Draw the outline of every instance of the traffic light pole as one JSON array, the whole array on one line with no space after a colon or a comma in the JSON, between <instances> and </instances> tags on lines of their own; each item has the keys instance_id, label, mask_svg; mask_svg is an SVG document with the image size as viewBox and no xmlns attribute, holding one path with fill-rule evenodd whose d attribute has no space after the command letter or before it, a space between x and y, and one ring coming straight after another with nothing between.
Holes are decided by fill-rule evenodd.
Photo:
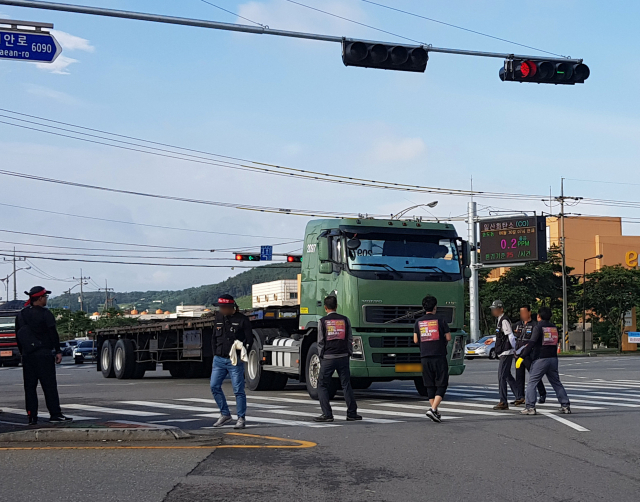
<instances>
[{"instance_id":1,"label":"traffic light pole","mask_svg":"<svg viewBox=\"0 0 640 502\"><path fill-rule=\"evenodd\" d=\"M286 37L338 43L345 41L345 37L272 29L267 26L254 26L178 17L102 8L50 2L26 0L0 0L0 5L5 5L76 13L128 19L205 28L256 34L263 34ZM434 47L429 44L414 47L422 47L428 52L507 59L537 59L539 57L506 53L497 53ZM582 63L583 59L559 58L545 58L546 61ZM383 43L375 41L361 41L367 43ZM0 24L11 24L1 20Z\"/></svg>"},{"instance_id":2,"label":"traffic light pole","mask_svg":"<svg viewBox=\"0 0 640 502\"><path fill-rule=\"evenodd\" d=\"M470 267L471 275L469 281L470 311L470 337L472 342L476 341L480 338L479 319L480 310L479 305L479 292L477 254L477 237L476 233L477 207L476 202L472 201L468 203L468 238L470 253Z\"/></svg>"}]
</instances>

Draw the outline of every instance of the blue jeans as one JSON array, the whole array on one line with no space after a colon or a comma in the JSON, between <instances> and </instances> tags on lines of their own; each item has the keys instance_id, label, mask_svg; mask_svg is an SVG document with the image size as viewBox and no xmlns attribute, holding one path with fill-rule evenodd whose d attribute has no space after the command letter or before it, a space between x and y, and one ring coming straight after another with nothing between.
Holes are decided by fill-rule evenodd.
<instances>
[{"instance_id":1,"label":"blue jeans","mask_svg":"<svg viewBox=\"0 0 640 502\"><path fill-rule=\"evenodd\" d=\"M227 375L231 378L233 390L236 398L237 413L238 417L245 417L246 413L246 401L244 373L244 364L238 359L238 366L233 366L229 358L214 356L210 385L212 394L219 408L222 415L231 416L229 408L224 394L222 390L222 384Z\"/></svg>"}]
</instances>

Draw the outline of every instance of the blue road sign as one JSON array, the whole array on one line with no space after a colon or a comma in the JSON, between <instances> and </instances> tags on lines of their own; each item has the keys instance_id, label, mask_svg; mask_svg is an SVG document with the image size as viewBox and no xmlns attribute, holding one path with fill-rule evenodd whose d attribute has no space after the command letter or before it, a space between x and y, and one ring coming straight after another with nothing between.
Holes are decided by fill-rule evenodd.
<instances>
[{"instance_id":1,"label":"blue road sign","mask_svg":"<svg viewBox=\"0 0 640 502\"><path fill-rule=\"evenodd\" d=\"M6 59L50 63L54 62L62 51L61 47L52 34L44 32L26 31L8 29L4 29L0 31L0 59Z\"/></svg>"},{"instance_id":2,"label":"blue road sign","mask_svg":"<svg viewBox=\"0 0 640 502\"><path fill-rule=\"evenodd\" d=\"M273 249L272 246L261 246L260 260L263 261L272 261L272 253Z\"/></svg>"}]
</instances>

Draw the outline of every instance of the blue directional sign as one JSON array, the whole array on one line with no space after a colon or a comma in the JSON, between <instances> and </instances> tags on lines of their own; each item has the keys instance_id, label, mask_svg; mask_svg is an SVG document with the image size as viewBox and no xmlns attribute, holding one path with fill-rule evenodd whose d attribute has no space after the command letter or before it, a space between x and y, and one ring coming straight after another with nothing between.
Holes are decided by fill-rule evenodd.
<instances>
[{"instance_id":1,"label":"blue directional sign","mask_svg":"<svg viewBox=\"0 0 640 502\"><path fill-rule=\"evenodd\" d=\"M260 260L263 261L272 261L272 253L273 249L272 246L261 246Z\"/></svg>"},{"instance_id":2,"label":"blue directional sign","mask_svg":"<svg viewBox=\"0 0 640 502\"><path fill-rule=\"evenodd\" d=\"M61 47L52 34L46 32L26 31L8 29L0 30L0 59L6 59L50 63L54 62L62 51Z\"/></svg>"}]
</instances>

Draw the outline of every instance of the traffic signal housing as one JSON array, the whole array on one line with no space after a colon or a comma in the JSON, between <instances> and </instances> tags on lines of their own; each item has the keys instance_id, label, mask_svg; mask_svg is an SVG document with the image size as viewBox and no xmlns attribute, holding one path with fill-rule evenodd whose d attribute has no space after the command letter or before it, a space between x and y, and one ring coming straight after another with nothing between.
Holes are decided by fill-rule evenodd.
<instances>
[{"instance_id":1,"label":"traffic signal housing","mask_svg":"<svg viewBox=\"0 0 640 502\"><path fill-rule=\"evenodd\" d=\"M589 67L583 63L539 60L527 59L528 60L514 59L509 59L504 61L504 65L499 72L499 76L502 81L526 82L571 85L584 82L589 76L590 72Z\"/></svg>"},{"instance_id":2,"label":"traffic signal housing","mask_svg":"<svg viewBox=\"0 0 640 502\"><path fill-rule=\"evenodd\" d=\"M301 263L302 261L302 256L300 255L287 255L287 262L290 263Z\"/></svg>"},{"instance_id":3,"label":"traffic signal housing","mask_svg":"<svg viewBox=\"0 0 640 502\"><path fill-rule=\"evenodd\" d=\"M260 261L260 254L244 254L236 253L235 256L235 260L238 261Z\"/></svg>"},{"instance_id":4,"label":"traffic signal housing","mask_svg":"<svg viewBox=\"0 0 640 502\"><path fill-rule=\"evenodd\" d=\"M417 72L425 72L428 60L428 52L423 46L410 46L391 44L386 44L344 39L342 45L342 59L345 66L352 66L393 70Z\"/></svg>"}]
</instances>

